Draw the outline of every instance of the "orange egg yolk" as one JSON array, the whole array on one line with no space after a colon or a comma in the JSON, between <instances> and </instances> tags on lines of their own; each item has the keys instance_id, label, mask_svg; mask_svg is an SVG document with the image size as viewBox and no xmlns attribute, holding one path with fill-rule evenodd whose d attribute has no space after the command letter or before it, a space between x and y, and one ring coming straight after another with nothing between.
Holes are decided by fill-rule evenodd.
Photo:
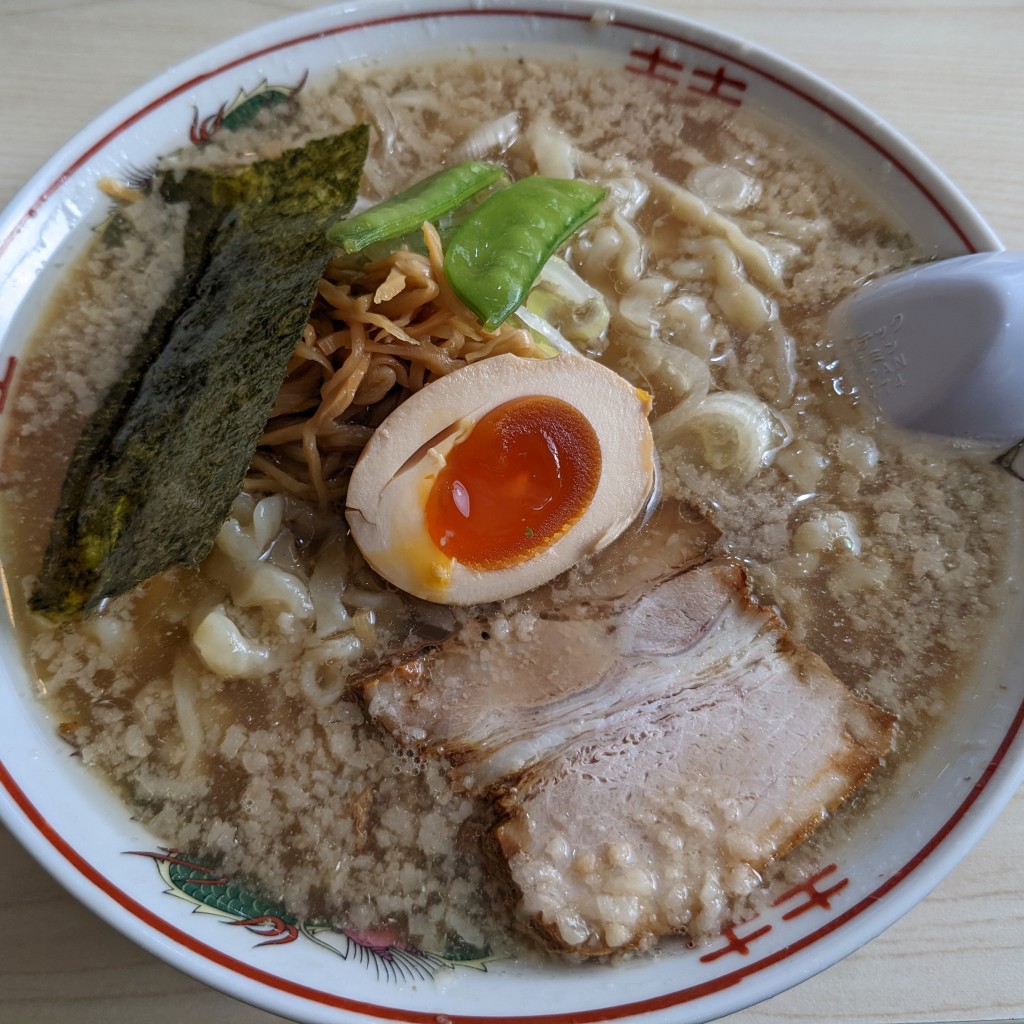
<instances>
[{"instance_id":1,"label":"orange egg yolk","mask_svg":"<svg viewBox=\"0 0 1024 1024\"><path fill-rule=\"evenodd\" d=\"M492 570L513 566L548 547L583 515L595 494L601 471L601 446L591 423L570 403L547 396L526 396L498 406L480 419L466 438L453 447L429 494L425 508L428 533L443 552L470 568Z\"/></svg>"}]
</instances>

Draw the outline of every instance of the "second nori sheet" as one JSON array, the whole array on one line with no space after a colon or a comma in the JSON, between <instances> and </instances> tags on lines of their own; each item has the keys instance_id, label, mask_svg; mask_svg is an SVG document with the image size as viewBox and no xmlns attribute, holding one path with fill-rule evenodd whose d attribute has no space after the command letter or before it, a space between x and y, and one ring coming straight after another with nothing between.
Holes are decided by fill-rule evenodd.
<instances>
[{"instance_id":1,"label":"second nori sheet","mask_svg":"<svg viewBox=\"0 0 1024 1024\"><path fill-rule=\"evenodd\" d=\"M166 201L191 203L185 241L185 269L131 357L128 371L110 390L77 442L30 607L56 619L90 610L174 564L196 565L206 556L238 492L312 306L318 280L334 248L324 237L325 228L351 208L357 194L367 148L368 128L360 126L341 135L315 141L272 160L257 162L236 176L194 170L163 180L162 191Z\"/></svg>"}]
</instances>

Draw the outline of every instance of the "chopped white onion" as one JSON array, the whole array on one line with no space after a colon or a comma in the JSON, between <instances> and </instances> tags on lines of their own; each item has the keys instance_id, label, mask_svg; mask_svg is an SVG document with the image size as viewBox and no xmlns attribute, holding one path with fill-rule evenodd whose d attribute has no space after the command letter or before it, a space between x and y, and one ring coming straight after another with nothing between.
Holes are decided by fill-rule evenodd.
<instances>
[{"instance_id":1,"label":"chopped white onion","mask_svg":"<svg viewBox=\"0 0 1024 1024\"><path fill-rule=\"evenodd\" d=\"M534 334L542 349L549 348L554 352L581 353L592 356L602 355L607 345L607 330L611 317L604 296L582 279L567 262L559 257L551 257L544 266L524 306L517 311L517 316Z\"/></svg>"},{"instance_id":2,"label":"chopped white onion","mask_svg":"<svg viewBox=\"0 0 1024 1024\"><path fill-rule=\"evenodd\" d=\"M454 147L450 155L450 163L454 164L469 160L477 160L489 155L501 155L514 143L518 135L520 124L520 115L518 111L512 111L479 127Z\"/></svg>"},{"instance_id":3,"label":"chopped white onion","mask_svg":"<svg viewBox=\"0 0 1024 1024\"><path fill-rule=\"evenodd\" d=\"M524 135L532 150L538 173L544 176L565 179L572 179L576 178L577 152L569 137L556 129L548 122L543 120L532 123Z\"/></svg>"},{"instance_id":4,"label":"chopped white onion","mask_svg":"<svg viewBox=\"0 0 1024 1024\"><path fill-rule=\"evenodd\" d=\"M580 355L579 350L552 324L542 317L531 312L525 305L516 310L515 317L533 334L538 346L545 355L551 356L559 353L575 355Z\"/></svg>"}]
</instances>

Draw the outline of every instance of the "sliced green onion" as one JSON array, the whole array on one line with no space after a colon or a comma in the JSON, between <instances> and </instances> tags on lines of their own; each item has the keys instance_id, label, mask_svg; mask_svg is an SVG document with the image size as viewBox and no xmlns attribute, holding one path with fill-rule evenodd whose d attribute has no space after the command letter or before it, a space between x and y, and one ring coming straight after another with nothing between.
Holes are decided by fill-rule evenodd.
<instances>
[{"instance_id":1,"label":"sliced green onion","mask_svg":"<svg viewBox=\"0 0 1024 1024\"><path fill-rule=\"evenodd\" d=\"M461 301L477 315L486 330L494 330L520 306L545 264L559 246L593 216L606 192L588 182L531 176L515 183L489 197L458 226L453 233L446 253L445 268L449 283Z\"/></svg>"},{"instance_id":2,"label":"sliced green onion","mask_svg":"<svg viewBox=\"0 0 1024 1024\"><path fill-rule=\"evenodd\" d=\"M580 354L573 344L564 337L558 328L542 317L531 312L527 306L521 306L514 314L515 319L519 321L523 327L529 330L539 351L546 357L552 357L559 354L579 355Z\"/></svg>"},{"instance_id":3,"label":"sliced green onion","mask_svg":"<svg viewBox=\"0 0 1024 1024\"><path fill-rule=\"evenodd\" d=\"M534 286L526 298L525 306L528 311L559 330L560 334L585 355L601 355L607 345L607 331L610 321L610 312L604 296L579 276L569 263L557 256L552 256L543 267Z\"/></svg>"},{"instance_id":4,"label":"sliced green onion","mask_svg":"<svg viewBox=\"0 0 1024 1024\"><path fill-rule=\"evenodd\" d=\"M436 173L396 195L330 227L326 233L328 240L351 254L359 252L370 244L403 236L421 227L424 222L436 220L466 202L479 192L501 179L505 172L499 165L470 161Z\"/></svg>"},{"instance_id":5,"label":"sliced green onion","mask_svg":"<svg viewBox=\"0 0 1024 1024\"><path fill-rule=\"evenodd\" d=\"M714 470L730 472L742 480L749 480L764 466L768 465L779 450L791 442L792 435L787 424L771 407L752 394L735 390L709 393L679 426L677 431L690 433L703 444L704 462Z\"/></svg>"}]
</instances>

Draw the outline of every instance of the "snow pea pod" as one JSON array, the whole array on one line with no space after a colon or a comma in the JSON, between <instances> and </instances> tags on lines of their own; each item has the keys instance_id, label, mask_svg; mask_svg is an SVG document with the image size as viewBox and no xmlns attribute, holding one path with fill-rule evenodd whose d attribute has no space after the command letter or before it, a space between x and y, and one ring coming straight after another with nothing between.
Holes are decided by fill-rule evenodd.
<instances>
[{"instance_id":1,"label":"snow pea pod","mask_svg":"<svg viewBox=\"0 0 1024 1024\"><path fill-rule=\"evenodd\" d=\"M485 329L495 330L522 302L544 265L557 248L593 216L605 194L604 190L587 182L532 176L520 180L490 196L457 227L451 236L445 259L445 270L450 285L462 302L478 316Z\"/></svg>"},{"instance_id":2,"label":"snow pea pod","mask_svg":"<svg viewBox=\"0 0 1024 1024\"><path fill-rule=\"evenodd\" d=\"M330 227L327 232L328 240L351 254L358 252L372 243L399 237L419 228L425 221L433 221L462 205L479 192L498 181L505 174L501 166L474 161L469 161L441 171L417 183L404 191Z\"/></svg>"}]
</instances>

